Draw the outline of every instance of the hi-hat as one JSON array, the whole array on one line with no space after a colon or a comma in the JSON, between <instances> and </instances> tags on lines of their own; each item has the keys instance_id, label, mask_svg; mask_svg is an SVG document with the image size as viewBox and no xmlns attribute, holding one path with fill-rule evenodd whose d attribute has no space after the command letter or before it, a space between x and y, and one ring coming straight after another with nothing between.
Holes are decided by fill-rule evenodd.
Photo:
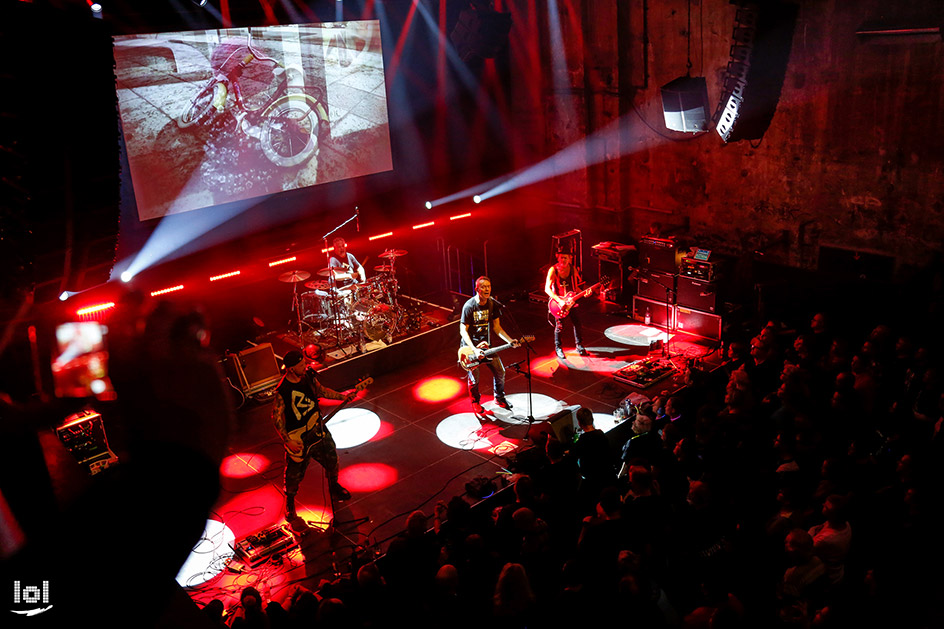
<instances>
[{"instance_id":1,"label":"hi-hat","mask_svg":"<svg viewBox=\"0 0 944 629\"><path fill-rule=\"evenodd\" d=\"M407 250L399 249L390 249L379 255L380 258L393 259L409 254Z\"/></svg>"},{"instance_id":2,"label":"hi-hat","mask_svg":"<svg viewBox=\"0 0 944 629\"><path fill-rule=\"evenodd\" d=\"M382 273L392 272L394 268L392 265L380 265L374 267L374 271Z\"/></svg>"},{"instance_id":3,"label":"hi-hat","mask_svg":"<svg viewBox=\"0 0 944 629\"><path fill-rule=\"evenodd\" d=\"M294 283L303 281L309 278L311 274L309 272L301 270L296 270L284 273L279 276L279 281L289 283Z\"/></svg>"},{"instance_id":4,"label":"hi-hat","mask_svg":"<svg viewBox=\"0 0 944 629\"><path fill-rule=\"evenodd\" d=\"M312 280L305 283L305 287L314 290L327 290L329 287L329 283L324 280Z\"/></svg>"}]
</instances>

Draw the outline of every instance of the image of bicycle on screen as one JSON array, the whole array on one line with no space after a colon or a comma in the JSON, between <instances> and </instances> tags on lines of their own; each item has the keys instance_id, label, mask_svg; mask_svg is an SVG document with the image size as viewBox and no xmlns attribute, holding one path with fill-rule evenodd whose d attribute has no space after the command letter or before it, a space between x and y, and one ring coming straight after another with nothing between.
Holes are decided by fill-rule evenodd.
<instances>
[{"instance_id":1,"label":"image of bicycle on screen","mask_svg":"<svg viewBox=\"0 0 944 629\"><path fill-rule=\"evenodd\" d=\"M304 72L300 65L279 63L253 44L251 31L244 37L229 37L214 48L210 60L212 76L187 103L175 121L181 129L219 126L258 140L261 151L276 166L287 168L303 164L317 154L320 141L328 136L329 120L322 89L305 85Z\"/></svg>"}]
</instances>

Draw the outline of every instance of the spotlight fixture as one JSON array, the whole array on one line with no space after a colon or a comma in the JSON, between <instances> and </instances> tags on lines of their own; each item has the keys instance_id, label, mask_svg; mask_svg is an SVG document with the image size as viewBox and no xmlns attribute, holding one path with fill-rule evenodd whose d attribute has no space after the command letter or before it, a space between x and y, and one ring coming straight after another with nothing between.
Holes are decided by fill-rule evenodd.
<instances>
[{"instance_id":1,"label":"spotlight fixture","mask_svg":"<svg viewBox=\"0 0 944 629\"><path fill-rule=\"evenodd\" d=\"M127 283L128 282L133 278L133 274L129 271L125 271L121 273L120 278L123 282Z\"/></svg>"},{"instance_id":2,"label":"spotlight fixture","mask_svg":"<svg viewBox=\"0 0 944 629\"><path fill-rule=\"evenodd\" d=\"M432 209L433 206L431 201L426 201L425 204L426 209Z\"/></svg>"},{"instance_id":3,"label":"spotlight fixture","mask_svg":"<svg viewBox=\"0 0 944 629\"><path fill-rule=\"evenodd\" d=\"M473 202L477 204L480 204L482 200L482 197L479 195L474 195L473 198Z\"/></svg>"},{"instance_id":4,"label":"spotlight fixture","mask_svg":"<svg viewBox=\"0 0 944 629\"><path fill-rule=\"evenodd\" d=\"M59 300L61 301L65 301L69 298L70 294L69 291L63 291L59 296Z\"/></svg>"},{"instance_id":5,"label":"spotlight fixture","mask_svg":"<svg viewBox=\"0 0 944 629\"><path fill-rule=\"evenodd\" d=\"M208 0L192 0L193 4L197 6L202 7L206 5L207 1Z\"/></svg>"}]
</instances>

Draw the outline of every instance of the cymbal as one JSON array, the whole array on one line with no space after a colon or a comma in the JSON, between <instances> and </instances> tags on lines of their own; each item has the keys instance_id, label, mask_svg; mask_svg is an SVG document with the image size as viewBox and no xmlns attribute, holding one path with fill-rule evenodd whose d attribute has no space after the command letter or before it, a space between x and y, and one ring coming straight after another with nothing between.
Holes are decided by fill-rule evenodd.
<instances>
[{"instance_id":1,"label":"cymbal","mask_svg":"<svg viewBox=\"0 0 944 629\"><path fill-rule=\"evenodd\" d=\"M294 270L281 274L278 279L282 282L290 283L294 283L306 280L310 277L310 273L302 270Z\"/></svg>"},{"instance_id":2,"label":"cymbal","mask_svg":"<svg viewBox=\"0 0 944 629\"><path fill-rule=\"evenodd\" d=\"M394 268L393 265L378 265L380 266L375 266L373 270L377 272L383 273L392 272Z\"/></svg>"},{"instance_id":3,"label":"cymbal","mask_svg":"<svg viewBox=\"0 0 944 629\"><path fill-rule=\"evenodd\" d=\"M379 255L380 258L390 259L394 259L408 254L408 250L398 249L390 249Z\"/></svg>"},{"instance_id":4,"label":"cymbal","mask_svg":"<svg viewBox=\"0 0 944 629\"><path fill-rule=\"evenodd\" d=\"M305 283L305 287L314 290L327 290L329 287L329 283L324 280L312 280Z\"/></svg>"},{"instance_id":5,"label":"cymbal","mask_svg":"<svg viewBox=\"0 0 944 629\"><path fill-rule=\"evenodd\" d=\"M346 271L336 268L328 267L318 271L317 274L323 277L329 277L333 276L336 280L345 280L353 278L352 274Z\"/></svg>"}]
</instances>

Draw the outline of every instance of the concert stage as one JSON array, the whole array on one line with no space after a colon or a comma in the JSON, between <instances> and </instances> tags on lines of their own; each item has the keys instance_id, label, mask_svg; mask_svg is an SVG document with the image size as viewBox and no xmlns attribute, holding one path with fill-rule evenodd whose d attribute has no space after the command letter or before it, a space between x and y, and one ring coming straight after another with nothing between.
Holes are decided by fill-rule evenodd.
<instances>
[{"instance_id":1,"label":"concert stage","mask_svg":"<svg viewBox=\"0 0 944 629\"><path fill-rule=\"evenodd\" d=\"M567 342L567 359L559 362L553 352L553 336L543 304L508 301L502 326L515 337L534 335L533 352L519 347L500 354L508 369L506 389L514 409L509 412L493 405L488 370L482 370L483 418L471 413L462 369L457 365L458 322L446 322L380 349L325 365L322 374L328 385L342 390L351 386L358 375L370 374L375 382L328 423L339 448L342 484L352 492L352 500L333 506L319 465L310 465L297 497L298 514L309 523L309 531L290 541L284 535L283 448L271 424L271 401L250 402L238 412L238 427L221 470L223 491L211 517L220 531L211 538L223 540L204 553L213 567L180 577L190 596L201 604L218 597L231 606L244 585L252 584L273 599L288 593L296 582L311 589L350 570L352 561L361 562L384 553L390 540L403 530L407 516L417 509L431 517L435 504L460 495L472 505L478 498L466 494L466 485L487 478L499 489L506 485L515 455L531 446L530 436L554 430L547 418L566 418L569 409L590 408L614 445L628 439L629 422L614 420L613 410L632 393L649 397L680 388L686 363L698 359L706 369L721 362L716 349L699 338L676 335L669 344L676 370L644 389L617 381L615 372L641 359L661 359L663 350L647 338L662 334L619 315L617 305L594 301L581 305L585 344L592 354L581 358ZM228 560L232 547L242 548L244 557ZM264 541L274 539L280 547L268 554ZM527 423L529 413L537 420L532 426ZM322 410L334 408L327 401Z\"/></svg>"}]
</instances>

